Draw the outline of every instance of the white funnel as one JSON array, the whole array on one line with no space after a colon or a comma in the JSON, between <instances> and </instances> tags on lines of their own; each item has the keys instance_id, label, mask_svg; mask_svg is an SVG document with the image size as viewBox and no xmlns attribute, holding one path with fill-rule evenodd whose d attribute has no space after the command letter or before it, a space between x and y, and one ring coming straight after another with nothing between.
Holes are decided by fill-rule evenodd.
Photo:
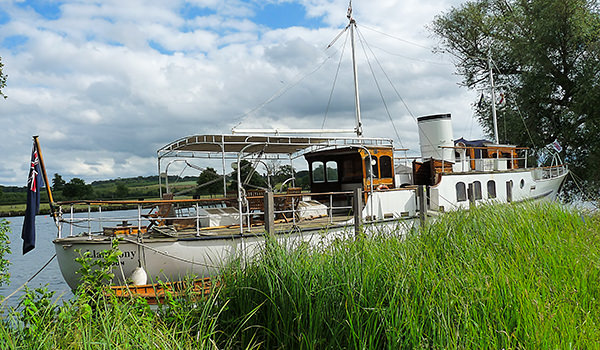
<instances>
[{"instance_id":1,"label":"white funnel","mask_svg":"<svg viewBox=\"0 0 600 350\"><path fill-rule=\"evenodd\" d=\"M454 149L450 148L440 148L443 147L453 147L454 145L453 140L451 114L439 114L437 115L424 116L417 118L418 123L419 135L421 150L421 156L424 160L430 158L452 162L455 162Z\"/></svg>"}]
</instances>

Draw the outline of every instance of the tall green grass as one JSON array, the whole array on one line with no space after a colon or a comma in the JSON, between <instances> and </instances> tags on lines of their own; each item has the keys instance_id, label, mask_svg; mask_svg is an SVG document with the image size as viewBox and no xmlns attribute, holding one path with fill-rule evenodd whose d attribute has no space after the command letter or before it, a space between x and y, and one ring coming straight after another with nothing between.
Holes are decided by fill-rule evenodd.
<instances>
[{"instance_id":1,"label":"tall green grass","mask_svg":"<svg viewBox=\"0 0 600 350\"><path fill-rule=\"evenodd\" d=\"M597 218L587 217L555 204L541 205L522 204L510 206L482 206L473 210L450 213L416 231L394 236L382 234L350 241L339 241L324 250L315 251L306 245L289 252L271 241L260 261L226 276L226 295L229 299L228 308L221 317L224 325L254 309L258 310L250 321L257 326L240 333L239 345L258 340L268 348L408 348L423 347L446 348L522 348L589 347L600 343L600 294L599 226Z\"/></svg>"},{"instance_id":2,"label":"tall green grass","mask_svg":"<svg viewBox=\"0 0 600 350\"><path fill-rule=\"evenodd\" d=\"M316 247L304 245L291 249L270 240L257 260L244 264L239 261L230 265L221 277L223 287L204 299L168 298L167 303L154 311L143 300L119 301L101 296L92 289L63 306L56 306L45 291L29 291L17 312L0 320L0 348L119 349L123 348L206 349L272 348L311 349L333 348L360 349L437 348L593 348L600 344L600 241L600 221L597 217L573 211L557 204L539 205L522 204L509 206L483 206L467 211L448 213L414 231L376 234Z\"/></svg>"}]
</instances>

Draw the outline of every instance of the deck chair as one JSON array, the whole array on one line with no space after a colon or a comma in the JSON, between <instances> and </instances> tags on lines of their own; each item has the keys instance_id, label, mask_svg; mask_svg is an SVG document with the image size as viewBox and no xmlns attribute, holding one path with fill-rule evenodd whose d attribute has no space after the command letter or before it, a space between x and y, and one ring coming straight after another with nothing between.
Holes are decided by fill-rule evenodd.
<instances>
[{"instance_id":1,"label":"deck chair","mask_svg":"<svg viewBox=\"0 0 600 350\"><path fill-rule=\"evenodd\" d=\"M168 218L174 218L175 214L173 203L162 203L157 206L157 210L155 213L151 213L142 216L149 219L150 223L148 226L149 230L153 225L160 226L168 225L172 219L165 219ZM173 200L173 193L164 193L162 200Z\"/></svg>"},{"instance_id":2,"label":"deck chair","mask_svg":"<svg viewBox=\"0 0 600 350\"><path fill-rule=\"evenodd\" d=\"M294 215L293 213L297 207L300 200L299 194L301 194L302 188L298 187L289 187L285 194L289 196L284 197L284 201L283 202L278 209L283 219L287 222L289 222L289 219Z\"/></svg>"}]
</instances>

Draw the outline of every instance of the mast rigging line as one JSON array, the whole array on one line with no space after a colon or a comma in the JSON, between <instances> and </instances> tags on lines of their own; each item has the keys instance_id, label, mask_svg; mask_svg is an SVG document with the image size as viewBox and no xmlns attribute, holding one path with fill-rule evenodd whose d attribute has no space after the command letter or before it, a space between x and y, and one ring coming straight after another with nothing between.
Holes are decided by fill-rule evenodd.
<instances>
[{"instance_id":1,"label":"mast rigging line","mask_svg":"<svg viewBox=\"0 0 600 350\"><path fill-rule=\"evenodd\" d=\"M35 273L24 283L9 295L1 300L0 301L0 306L4 306L6 301L13 296L30 282L40 273L51 263L54 258L56 258L56 254L54 254L39 270ZM21 306L21 302L17 305Z\"/></svg>"},{"instance_id":2,"label":"mast rigging line","mask_svg":"<svg viewBox=\"0 0 600 350\"><path fill-rule=\"evenodd\" d=\"M429 60L415 58L395 53L392 52L376 45L369 45L390 55L400 57L408 60L429 64L433 64L443 66L454 66L452 63L448 62L437 62Z\"/></svg>"},{"instance_id":3,"label":"mast rigging line","mask_svg":"<svg viewBox=\"0 0 600 350\"><path fill-rule=\"evenodd\" d=\"M335 89L340 70L343 57L348 39L348 35L346 35L340 56L331 91L330 92L328 101L321 128L323 130L326 121L333 97L333 93ZM338 35L327 47L328 50L337 40L345 31L347 34L348 25L342 32L341 31Z\"/></svg>"},{"instance_id":4,"label":"mast rigging line","mask_svg":"<svg viewBox=\"0 0 600 350\"><path fill-rule=\"evenodd\" d=\"M392 35L388 34L367 26L363 24L360 25L366 29L367 29L383 35L414 46L429 50L434 50L434 48L415 43Z\"/></svg>"},{"instance_id":5,"label":"mast rigging line","mask_svg":"<svg viewBox=\"0 0 600 350\"><path fill-rule=\"evenodd\" d=\"M401 147L404 148L401 138L392 117L384 97L370 60L365 48L365 44L379 65L380 69L385 73L382 66L379 62L374 53L369 46L361 32L358 30L358 26L355 25L357 30L358 36L360 42L372 75L385 108L387 114Z\"/></svg>"},{"instance_id":6,"label":"mast rigging line","mask_svg":"<svg viewBox=\"0 0 600 350\"><path fill-rule=\"evenodd\" d=\"M391 79L384 69L382 65L367 43L367 46L373 55L373 56L390 85L406 109L417 125L420 130L420 127L418 121L416 117L393 83ZM432 142L426 133L423 134L429 143L432 144ZM366 42L362 33L359 33L362 40ZM393 120L391 125L394 125ZM435 150L437 151L439 155L439 151Z\"/></svg>"},{"instance_id":7,"label":"mast rigging line","mask_svg":"<svg viewBox=\"0 0 600 350\"><path fill-rule=\"evenodd\" d=\"M233 126L232 131L237 127L250 115L261 109L273 101L278 98L297 85L309 76L315 73L319 70L332 58L337 54L337 50L330 55L327 55L313 70L306 73L302 72L298 73L294 78L293 82L289 84L284 86L277 91L261 104L255 107L249 111L239 115L235 119L239 121Z\"/></svg>"},{"instance_id":8,"label":"mast rigging line","mask_svg":"<svg viewBox=\"0 0 600 350\"><path fill-rule=\"evenodd\" d=\"M521 119L531 142L532 146L537 149L538 148L534 141L527 125L518 105L518 104L515 103L515 107L517 111L517 113ZM500 70L493 59L489 58L492 65L497 71L498 72L500 72ZM506 87L510 93L512 95L516 95L509 85L506 85ZM505 101L507 99L506 94L504 97ZM506 115L503 120L506 121Z\"/></svg>"}]
</instances>

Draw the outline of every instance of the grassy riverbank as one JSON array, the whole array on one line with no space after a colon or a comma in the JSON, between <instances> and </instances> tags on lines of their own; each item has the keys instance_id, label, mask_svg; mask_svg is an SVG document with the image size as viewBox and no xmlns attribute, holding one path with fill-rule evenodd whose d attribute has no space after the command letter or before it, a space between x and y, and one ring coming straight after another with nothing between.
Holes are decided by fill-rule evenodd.
<instances>
[{"instance_id":1,"label":"grassy riverbank","mask_svg":"<svg viewBox=\"0 0 600 350\"><path fill-rule=\"evenodd\" d=\"M83 296L67 305L56 308L41 294L31 293L18 313L6 317L0 329L0 343L9 348L194 348L329 348L411 348L422 347L445 348L589 348L600 342L600 218L567 210L560 206L520 204L508 206L483 206L467 212L448 213L435 222L402 238L379 236L339 242L316 250L306 246L290 251L270 243L259 260L244 269L233 264L222 277L224 287L208 298L198 301L174 298L157 311L151 311L143 301L136 300L113 307L104 301Z\"/></svg>"}]
</instances>

